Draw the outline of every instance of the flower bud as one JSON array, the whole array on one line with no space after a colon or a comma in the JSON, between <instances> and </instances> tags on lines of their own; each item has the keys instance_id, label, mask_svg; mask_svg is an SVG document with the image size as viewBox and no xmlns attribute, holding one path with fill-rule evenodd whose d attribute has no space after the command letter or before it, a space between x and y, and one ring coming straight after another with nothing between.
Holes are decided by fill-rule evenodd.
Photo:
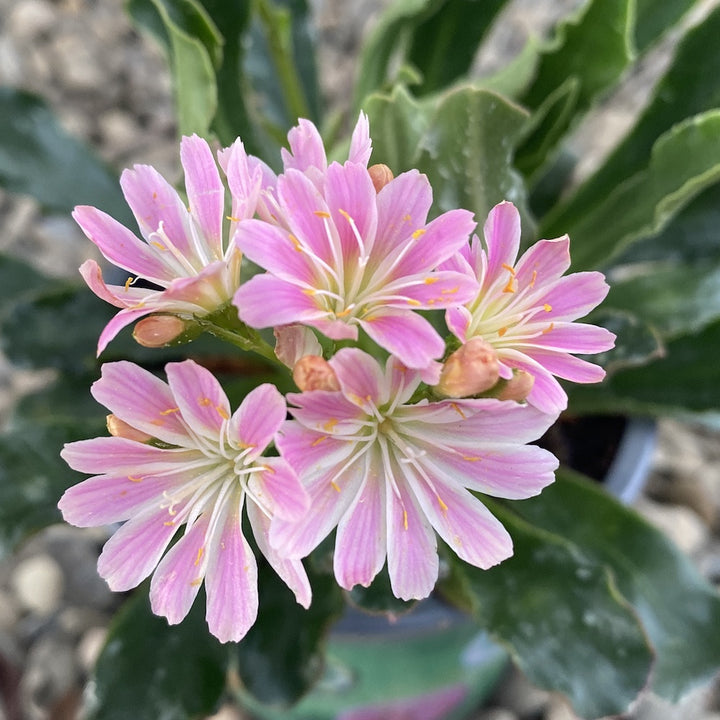
<instances>
[{"instance_id":1,"label":"flower bud","mask_svg":"<svg viewBox=\"0 0 720 720\"><path fill-rule=\"evenodd\" d=\"M108 432L115 437L119 437L143 443L146 443L153 439L153 437L133 427L113 414L109 414L106 418L106 424Z\"/></svg>"},{"instance_id":2,"label":"flower bud","mask_svg":"<svg viewBox=\"0 0 720 720\"><path fill-rule=\"evenodd\" d=\"M524 401L532 389L534 382L534 376L526 371L517 369L513 369L513 377L506 382L497 395L497 399L505 400Z\"/></svg>"},{"instance_id":3,"label":"flower bud","mask_svg":"<svg viewBox=\"0 0 720 720\"><path fill-rule=\"evenodd\" d=\"M163 347L177 338L184 333L186 329L186 325L184 321L178 317L173 315L152 315L142 319L134 326L133 337L140 345L150 348L156 348Z\"/></svg>"},{"instance_id":4,"label":"flower bud","mask_svg":"<svg viewBox=\"0 0 720 720\"><path fill-rule=\"evenodd\" d=\"M376 192L378 192L394 178L393 173L387 165L383 164L376 164L369 167L368 170Z\"/></svg>"},{"instance_id":5,"label":"flower bud","mask_svg":"<svg viewBox=\"0 0 720 720\"><path fill-rule=\"evenodd\" d=\"M289 368L293 368L300 359L307 355L322 355L322 348L311 328L298 324L291 324L275 327L273 332L276 340L275 354L278 359Z\"/></svg>"},{"instance_id":6,"label":"flower bud","mask_svg":"<svg viewBox=\"0 0 720 720\"><path fill-rule=\"evenodd\" d=\"M499 368L496 352L490 344L480 337L474 337L450 355L443 366L436 390L444 396L458 398L472 396L483 392L491 388L497 383L499 376Z\"/></svg>"},{"instance_id":7,"label":"flower bud","mask_svg":"<svg viewBox=\"0 0 720 720\"><path fill-rule=\"evenodd\" d=\"M293 379L300 390L305 391L319 390L336 391L340 390L340 388L335 372L328 362L319 356L313 355L307 355L299 359L293 369Z\"/></svg>"}]
</instances>

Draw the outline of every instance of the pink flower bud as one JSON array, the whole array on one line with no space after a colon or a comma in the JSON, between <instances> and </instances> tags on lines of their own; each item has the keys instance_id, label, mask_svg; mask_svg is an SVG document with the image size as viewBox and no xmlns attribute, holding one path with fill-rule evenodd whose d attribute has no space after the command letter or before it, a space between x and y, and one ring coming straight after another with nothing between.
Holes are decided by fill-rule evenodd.
<instances>
[{"instance_id":1,"label":"pink flower bud","mask_svg":"<svg viewBox=\"0 0 720 720\"><path fill-rule=\"evenodd\" d=\"M368 170L376 192L378 192L394 178L393 174L390 168L384 164L376 164L369 167Z\"/></svg>"},{"instance_id":2,"label":"pink flower bud","mask_svg":"<svg viewBox=\"0 0 720 720\"><path fill-rule=\"evenodd\" d=\"M515 369L513 372L513 376L504 386L497 395L498 399L505 400L524 401L532 389L534 382L534 376L526 371Z\"/></svg>"},{"instance_id":3,"label":"pink flower bud","mask_svg":"<svg viewBox=\"0 0 720 720\"><path fill-rule=\"evenodd\" d=\"M141 345L145 347L154 348L162 347L173 341L186 330L186 323L178 317L173 315L152 315L141 320L137 323L134 329L133 334L134 339Z\"/></svg>"},{"instance_id":4,"label":"pink flower bud","mask_svg":"<svg viewBox=\"0 0 720 720\"><path fill-rule=\"evenodd\" d=\"M319 390L336 391L340 390L340 386L337 379L335 372L328 362L319 356L313 355L307 355L299 359L293 369L293 379L300 390L305 391Z\"/></svg>"},{"instance_id":5,"label":"pink flower bud","mask_svg":"<svg viewBox=\"0 0 720 720\"><path fill-rule=\"evenodd\" d=\"M106 418L106 424L108 432L115 437L119 437L143 443L146 443L153 439L153 437L133 427L113 414L109 414Z\"/></svg>"},{"instance_id":6,"label":"pink flower bud","mask_svg":"<svg viewBox=\"0 0 720 720\"><path fill-rule=\"evenodd\" d=\"M499 378L499 371L497 355L493 347L480 337L473 337L456 351L452 353L444 364L436 390L444 396L457 398L466 397L478 394L490 389L496 384Z\"/></svg>"}]
</instances>

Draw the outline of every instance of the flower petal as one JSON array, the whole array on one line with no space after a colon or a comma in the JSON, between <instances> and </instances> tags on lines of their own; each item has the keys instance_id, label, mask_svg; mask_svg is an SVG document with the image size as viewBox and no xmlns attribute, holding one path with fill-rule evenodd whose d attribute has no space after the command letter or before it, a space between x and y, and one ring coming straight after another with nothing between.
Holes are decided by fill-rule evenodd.
<instances>
[{"instance_id":1,"label":"flower petal","mask_svg":"<svg viewBox=\"0 0 720 720\"><path fill-rule=\"evenodd\" d=\"M133 427L169 444L190 447L188 431L182 421L172 393L168 385L148 371L129 361L120 361L103 364L101 378L92 385L91 392L94 398L118 417Z\"/></svg>"},{"instance_id":2,"label":"flower petal","mask_svg":"<svg viewBox=\"0 0 720 720\"><path fill-rule=\"evenodd\" d=\"M376 405L380 405L387 401L387 397L383 372L376 360L366 353L356 348L343 348L334 355L329 362L335 372L343 394L349 400L356 405L364 408L368 399Z\"/></svg>"},{"instance_id":3,"label":"flower petal","mask_svg":"<svg viewBox=\"0 0 720 720\"><path fill-rule=\"evenodd\" d=\"M242 532L240 506L229 510L218 530L209 553L205 581L207 600L206 618L211 633L222 642L240 641L255 622L258 610L257 565L255 557Z\"/></svg>"},{"instance_id":4,"label":"flower petal","mask_svg":"<svg viewBox=\"0 0 720 720\"><path fill-rule=\"evenodd\" d=\"M276 439L276 444L282 456L299 476L306 482L326 473L328 468L334 466L338 467L349 458L354 446L352 442L336 439L328 434L323 434L307 429L297 421L289 421L283 425Z\"/></svg>"},{"instance_id":5,"label":"flower petal","mask_svg":"<svg viewBox=\"0 0 720 720\"><path fill-rule=\"evenodd\" d=\"M252 447L257 450L252 455L259 455L272 441L280 426L286 418L287 412L285 400L275 386L265 382L248 393L230 420L229 435L232 439L246 447Z\"/></svg>"},{"instance_id":6,"label":"flower petal","mask_svg":"<svg viewBox=\"0 0 720 720\"><path fill-rule=\"evenodd\" d=\"M271 516L285 519L290 521L299 520L305 516L310 506L309 498L305 489L301 484L297 476L289 464L281 458L275 457L263 458L264 472L253 473L248 483L251 492L269 512ZM254 503L249 499L248 507Z\"/></svg>"},{"instance_id":7,"label":"flower petal","mask_svg":"<svg viewBox=\"0 0 720 720\"><path fill-rule=\"evenodd\" d=\"M100 356L110 342L116 337L119 332L134 321L155 311L153 306L134 309L128 308L122 310L115 315L106 325L99 336L97 348L97 356Z\"/></svg>"},{"instance_id":8,"label":"flower petal","mask_svg":"<svg viewBox=\"0 0 720 720\"><path fill-rule=\"evenodd\" d=\"M570 267L569 239L566 235L560 238L549 240L541 240L534 244L521 256L515 268L515 279L519 288L523 288L530 284L538 288L546 287L560 278Z\"/></svg>"},{"instance_id":9,"label":"flower petal","mask_svg":"<svg viewBox=\"0 0 720 720\"><path fill-rule=\"evenodd\" d=\"M165 369L171 391L182 418L194 432L217 441L223 429L223 423L231 418L229 402L220 384L210 371L191 360L180 362L168 363Z\"/></svg>"},{"instance_id":10,"label":"flower petal","mask_svg":"<svg viewBox=\"0 0 720 720\"><path fill-rule=\"evenodd\" d=\"M606 351L614 346L615 335L603 327L582 323L557 322L553 324L552 329L528 342L518 346L524 349L528 346L539 348L545 353L554 351L558 352L590 354Z\"/></svg>"},{"instance_id":11,"label":"flower petal","mask_svg":"<svg viewBox=\"0 0 720 720\"><path fill-rule=\"evenodd\" d=\"M488 261L487 274L488 282L493 282L503 271L503 265L514 267L520 245L521 230L519 213L512 203L506 201L498 204L490 212L484 227L484 235L487 248L487 255Z\"/></svg>"},{"instance_id":12,"label":"flower petal","mask_svg":"<svg viewBox=\"0 0 720 720\"><path fill-rule=\"evenodd\" d=\"M365 411L356 404L351 402L340 392L318 390L309 392L288 394L288 400L297 407L290 407L290 412L300 423L319 434L327 433L340 437L345 434L355 434L362 428L361 424L366 415Z\"/></svg>"},{"instance_id":13,"label":"flower petal","mask_svg":"<svg viewBox=\"0 0 720 720\"><path fill-rule=\"evenodd\" d=\"M149 595L152 611L157 615L165 617L170 625L180 623L188 614L203 581L207 564L207 535L209 524L209 517L203 513L175 544L160 562L152 577Z\"/></svg>"},{"instance_id":14,"label":"flower petal","mask_svg":"<svg viewBox=\"0 0 720 720\"><path fill-rule=\"evenodd\" d=\"M571 321L584 316L597 306L607 295L609 288L602 273L598 272L579 272L560 278L548 291L543 298L543 302L552 308L543 316L549 320L564 320Z\"/></svg>"},{"instance_id":15,"label":"flower petal","mask_svg":"<svg viewBox=\"0 0 720 720\"><path fill-rule=\"evenodd\" d=\"M441 357L445 349L444 341L430 323L423 317L411 311L403 311L395 309L378 310L373 316L358 321L362 328L376 343L398 358L409 368L422 369Z\"/></svg>"},{"instance_id":16,"label":"flower petal","mask_svg":"<svg viewBox=\"0 0 720 720\"><path fill-rule=\"evenodd\" d=\"M367 588L385 563L387 545L385 511L385 486L386 480L382 472L382 465L378 458L366 471L363 483L353 502L339 521L334 556L334 573L339 585L349 591L357 584Z\"/></svg>"},{"instance_id":17,"label":"flower petal","mask_svg":"<svg viewBox=\"0 0 720 720\"><path fill-rule=\"evenodd\" d=\"M118 529L105 545L98 561L98 573L105 579L112 590L119 592L126 591L135 587L153 571L177 530L177 526L173 521L173 516L169 515L168 508L155 508L131 519Z\"/></svg>"},{"instance_id":18,"label":"flower petal","mask_svg":"<svg viewBox=\"0 0 720 720\"><path fill-rule=\"evenodd\" d=\"M238 309L240 319L252 327L261 328L298 323L308 324L313 318L325 314L318 307L312 297L306 293L298 286L267 274L262 274L253 277L241 286L234 296L233 303Z\"/></svg>"},{"instance_id":19,"label":"flower petal","mask_svg":"<svg viewBox=\"0 0 720 720\"><path fill-rule=\"evenodd\" d=\"M205 262L222 259L224 253L222 243L222 229L224 201L224 189L216 163L208 143L197 135L192 135L181 139L180 157L185 173L185 183L191 215L197 223L200 229L203 243L210 252L210 257L204 258Z\"/></svg>"},{"instance_id":20,"label":"flower petal","mask_svg":"<svg viewBox=\"0 0 720 720\"><path fill-rule=\"evenodd\" d=\"M353 163L358 163L367 166L372 150L372 146L369 131L369 122L367 116L364 112L360 111L358 119L352 134L348 160Z\"/></svg>"},{"instance_id":21,"label":"flower petal","mask_svg":"<svg viewBox=\"0 0 720 720\"><path fill-rule=\"evenodd\" d=\"M173 275L158 257L150 246L140 240L127 228L104 212L89 206L77 206L72 215L85 234L100 250L109 261L130 272L163 286L172 279Z\"/></svg>"},{"instance_id":22,"label":"flower petal","mask_svg":"<svg viewBox=\"0 0 720 720\"><path fill-rule=\"evenodd\" d=\"M279 552L272 548L269 541L270 521L257 507L254 503L248 503L247 512L258 548L268 561L278 575L294 594L298 603L305 608L309 608L312 597L312 590L305 570L300 559L287 559Z\"/></svg>"}]
</instances>

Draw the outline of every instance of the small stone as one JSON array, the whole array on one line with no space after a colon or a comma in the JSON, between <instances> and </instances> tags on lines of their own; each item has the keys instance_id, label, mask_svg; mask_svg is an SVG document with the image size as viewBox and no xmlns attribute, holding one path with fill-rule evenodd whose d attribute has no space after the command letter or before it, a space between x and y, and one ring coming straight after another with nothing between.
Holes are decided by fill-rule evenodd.
<instances>
[{"instance_id":1,"label":"small stone","mask_svg":"<svg viewBox=\"0 0 720 720\"><path fill-rule=\"evenodd\" d=\"M58 609L63 594L64 582L62 570L56 561L50 556L46 554L38 554L21 561L15 569L11 577L11 586L20 605L26 610L42 616L48 616Z\"/></svg>"},{"instance_id":2,"label":"small stone","mask_svg":"<svg viewBox=\"0 0 720 720\"><path fill-rule=\"evenodd\" d=\"M11 630L15 625L19 618L19 614L16 601L11 595L3 590L0 590L0 630Z\"/></svg>"},{"instance_id":3,"label":"small stone","mask_svg":"<svg viewBox=\"0 0 720 720\"><path fill-rule=\"evenodd\" d=\"M692 510L684 506L662 505L646 498L640 498L635 504L635 509L646 519L675 543L682 552L691 555L699 551L707 541L709 536L709 530L698 515Z\"/></svg>"},{"instance_id":4,"label":"small stone","mask_svg":"<svg viewBox=\"0 0 720 720\"><path fill-rule=\"evenodd\" d=\"M26 41L34 40L50 31L57 22L57 14L51 3L46 0L24 0L15 3L8 17L8 33L19 40Z\"/></svg>"},{"instance_id":5,"label":"small stone","mask_svg":"<svg viewBox=\"0 0 720 720\"><path fill-rule=\"evenodd\" d=\"M225 704L220 708L218 712L211 716L209 716L204 720L246 720L247 716L238 708L229 704Z\"/></svg>"},{"instance_id":6,"label":"small stone","mask_svg":"<svg viewBox=\"0 0 720 720\"><path fill-rule=\"evenodd\" d=\"M582 720L574 712L568 700L564 696L557 694L553 694L550 699L544 715L544 720Z\"/></svg>"},{"instance_id":7,"label":"small stone","mask_svg":"<svg viewBox=\"0 0 720 720\"><path fill-rule=\"evenodd\" d=\"M518 720L518 716L508 709L497 707L483 709L472 716L471 720Z\"/></svg>"},{"instance_id":8,"label":"small stone","mask_svg":"<svg viewBox=\"0 0 720 720\"><path fill-rule=\"evenodd\" d=\"M92 670L103 647L107 636L107 628L95 626L86 631L78 645L77 652L78 661L81 669L88 673Z\"/></svg>"},{"instance_id":9,"label":"small stone","mask_svg":"<svg viewBox=\"0 0 720 720\"><path fill-rule=\"evenodd\" d=\"M547 704L551 693L533 686L520 671L513 667L505 676L491 698L491 704L506 708L520 718L528 718L541 714Z\"/></svg>"}]
</instances>

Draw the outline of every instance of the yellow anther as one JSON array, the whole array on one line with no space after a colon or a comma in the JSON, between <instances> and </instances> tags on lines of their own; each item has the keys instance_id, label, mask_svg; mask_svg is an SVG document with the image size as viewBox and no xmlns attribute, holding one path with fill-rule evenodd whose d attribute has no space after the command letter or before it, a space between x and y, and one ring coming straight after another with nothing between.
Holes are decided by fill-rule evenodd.
<instances>
[{"instance_id":1,"label":"yellow anther","mask_svg":"<svg viewBox=\"0 0 720 720\"><path fill-rule=\"evenodd\" d=\"M444 295L456 294L459 290L459 286L457 286L453 288L446 288L441 290L441 294Z\"/></svg>"},{"instance_id":2,"label":"yellow anther","mask_svg":"<svg viewBox=\"0 0 720 720\"><path fill-rule=\"evenodd\" d=\"M175 524L175 522L173 521L167 521L163 523L165 527L166 526L174 526Z\"/></svg>"},{"instance_id":3,"label":"yellow anther","mask_svg":"<svg viewBox=\"0 0 720 720\"><path fill-rule=\"evenodd\" d=\"M179 408L178 407L174 407L161 411L159 414L163 416L178 412L179 412Z\"/></svg>"},{"instance_id":4,"label":"yellow anther","mask_svg":"<svg viewBox=\"0 0 720 720\"><path fill-rule=\"evenodd\" d=\"M478 462L482 460L483 459L479 456L463 456L463 460L470 462Z\"/></svg>"},{"instance_id":5,"label":"yellow anther","mask_svg":"<svg viewBox=\"0 0 720 720\"><path fill-rule=\"evenodd\" d=\"M331 483L331 485L335 491L339 493L341 490L334 480L332 480Z\"/></svg>"},{"instance_id":6,"label":"yellow anther","mask_svg":"<svg viewBox=\"0 0 720 720\"><path fill-rule=\"evenodd\" d=\"M310 296L314 296L316 294L316 290L313 288L305 288L301 291L305 294Z\"/></svg>"},{"instance_id":7,"label":"yellow anther","mask_svg":"<svg viewBox=\"0 0 720 720\"><path fill-rule=\"evenodd\" d=\"M466 417L462 411L462 410L457 404L457 403L452 402L454 403L450 403L454 410L464 419L466 418Z\"/></svg>"},{"instance_id":8,"label":"yellow anther","mask_svg":"<svg viewBox=\"0 0 720 720\"><path fill-rule=\"evenodd\" d=\"M407 304L414 306L421 306L421 302L415 299L409 298L406 299Z\"/></svg>"},{"instance_id":9,"label":"yellow anther","mask_svg":"<svg viewBox=\"0 0 720 720\"><path fill-rule=\"evenodd\" d=\"M348 316L352 311L352 307L349 307L344 310L340 312L336 312L335 315L336 318L340 318Z\"/></svg>"},{"instance_id":10,"label":"yellow anther","mask_svg":"<svg viewBox=\"0 0 720 720\"><path fill-rule=\"evenodd\" d=\"M209 398L202 396L198 398L197 402L199 406L204 407L208 406L212 404L212 402Z\"/></svg>"},{"instance_id":11,"label":"yellow anther","mask_svg":"<svg viewBox=\"0 0 720 720\"><path fill-rule=\"evenodd\" d=\"M215 406L216 410L223 420L229 420L230 418L229 414L228 413L223 407L219 406Z\"/></svg>"},{"instance_id":12,"label":"yellow anther","mask_svg":"<svg viewBox=\"0 0 720 720\"><path fill-rule=\"evenodd\" d=\"M505 269L514 277L516 273L514 268L507 264L503 263L501 267Z\"/></svg>"},{"instance_id":13,"label":"yellow anther","mask_svg":"<svg viewBox=\"0 0 720 720\"><path fill-rule=\"evenodd\" d=\"M507 284L503 290L504 293L514 293L515 289L513 285L514 280L515 279L511 276Z\"/></svg>"},{"instance_id":14,"label":"yellow anther","mask_svg":"<svg viewBox=\"0 0 720 720\"><path fill-rule=\"evenodd\" d=\"M321 210L317 210L313 213L317 216L323 218L328 218L330 217L330 213L326 211Z\"/></svg>"},{"instance_id":15,"label":"yellow anther","mask_svg":"<svg viewBox=\"0 0 720 720\"><path fill-rule=\"evenodd\" d=\"M537 271L534 270L532 274L531 281L530 279L529 286L530 288L534 287L537 277Z\"/></svg>"},{"instance_id":16,"label":"yellow anther","mask_svg":"<svg viewBox=\"0 0 720 720\"><path fill-rule=\"evenodd\" d=\"M288 239L290 240L294 247L297 252L303 252L302 246L297 238L297 237L292 234L288 234Z\"/></svg>"},{"instance_id":17,"label":"yellow anther","mask_svg":"<svg viewBox=\"0 0 720 720\"><path fill-rule=\"evenodd\" d=\"M194 562L194 566L198 566L204 553L204 547L200 546L198 549L195 561Z\"/></svg>"},{"instance_id":18,"label":"yellow anther","mask_svg":"<svg viewBox=\"0 0 720 720\"><path fill-rule=\"evenodd\" d=\"M405 214L402 219L403 219L404 222L410 222L411 220L411 215L409 214Z\"/></svg>"},{"instance_id":19,"label":"yellow anther","mask_svg":"<svg viewBox=\"0 0 720 720\"><path fill-rule=\"evenodd\" d=\"M151 423L152 424L156 426L161 427L165 426L165 421L159 418L150 421Z\"/></svg>"},{"instance_id":20,"label":"yellow anther","mask_svg":"<svg viewBox=\"0 0 720 720\"><path fill-rule=\"evenodd\" d=\"M439 278L433 277L426 277L424 281L425 284L429 285L438 282Z\"/></svg>"},{"instance_id":21,"label":"yellow anther","mask_svg":"<svg viewBox=\"0 0 720 720\"><path fill-rule=\"evenodd\" d=\"M270 473L271 474L276 474L276 470L275 469L268 465L262 465L263 470ZM257 492L258 496L262 495L262 492Z\"/></svg>"},{"instance_id":22,"label":"yellow anther","mask_svg":"<svg viewBox=\"0 0 720 720\"><path fill-rule=\"evenodd\" d=\"M412 237L413 239L417 239L426 233L426 229L422 228L419 228L412 233Z\"/></svg>"},{"instance_id":23,"label":"yellow anther","mask_svg":"<svg viewBox=\"0 0 720 720\"><path fill-rule=\"evenodd\" d=\"M552 306L550 304L546 303L543 306L543 308L545 312L549 312L552 310Z\"/></svg>"},{"instance_id":24,"label":"yellow anther","mask_svg":"<svg viewBox=\"0 0 720 720\"><path fill-rule=\"evenodd\" d=\"M142 477L132 476L133 475L128 475L128 480L135 483L141 482L143 479Z\"/></svg>"},{"instance_id":25,"label":"yellow anther","mask_svg":"<svg viewBox=\"0 0 720 720\"><path fill-rule=\"evenodd\" d=\"M345 210L338 208L338 212L349 222L352 220L349 214Z\"/></svg>"},{"instance_id":26,"label":"yellow anther","mask_svg":"<svg viewBox=\"0 0 720 720\"><path fill-rule=\"evenodd\" d=\"M311 447L314 447L318 445L329 438L328 437L327 435L322 435L316 439L311 443Z\"/></svg>"},{"instance_id":27,"label":"yellow anther","mask_svg":"<svg viewBox=\"0 0 720 720\"><path fill-rule=\"evenodd\" d=\"M446 515L448 510L448 507L444 502L439 496L436 496L438 502L441 510L444 515Z\"/></svg>"},{"instance_id":28,"label":"yellow anther","mask_svg":"<svg viewBox=\"0 0 720 720\"><path fill-rule=\"evenodd\" d=\"M338 420L334 418L332 418L322 425L323 429L327 432L331 432L336 425L338 424Z\"/></svg>"},{"instance_id":29,"label":"yellow anther","mask_svg":"<svg viewBox=\"0 0 720 720\"><path fill-rule=\"evenodd\" d=\"M546 334L550 332L554 329L554 322L552 322L541 332L544 334Z\"/></svg>"},{"instance_id":30,"label":"yellow anther","mask_svg":"<svg viewBox=\"0 0 720 720\"><path fill-rule=\"evenodd\" d=\"M189 582L191 586L197 586L201 584L203 580L202 576L197 578L196 578Z\"/></svg>"},{"instance_id":31,"label":"yellow anther","mask_svg":"<svg viewBox=\"0 0 720 720\"><path fill-rule=\"evenodd\" d=\"M498 330L498 335L499 337L503 337L506 333L508 329L508 327L503 327Z\"/></svg>"},{"instance_id":32,"label":"yellow anther","mask_svg":"<svg viewBox=\"0 0 720 720\"><path fill-rule=\"evenodd\" d=\"M150 241L150 244L162 251L166 251L167 249L165 246L160 243L156 241Z\"/></svg>"},{"instance_id":33,"label":"yellow anther","mask_svg":"<svg viewBox=\"0 0 720 720\"><path fill-rule=\"evenodd\" d=\"M240 222L240 218L235 217L230 215L226 216L226 219L232 222Z\"/></svg>"},{"instance_id":34,"label":"yellow anther","mask_svg":"<svg viewBox=\"0 0 720 720\"><path fill-rule=\"evenodd\" d=\"M128 277L124 285L125 292L126 290L127 292L129 288L132 283L133 283L134 279L133 277Z\"/></svg>"},{"instance_id":35,"label":"yellow anther","mask_svg":"<svg viewBox=\"0 0 720 720\"><path fill-rule=\"evenodd\" d=\"M403 526L404 530L408 531L408 517L407 512L404 508L403 511Z\"/></svg>"}]
</instances>

